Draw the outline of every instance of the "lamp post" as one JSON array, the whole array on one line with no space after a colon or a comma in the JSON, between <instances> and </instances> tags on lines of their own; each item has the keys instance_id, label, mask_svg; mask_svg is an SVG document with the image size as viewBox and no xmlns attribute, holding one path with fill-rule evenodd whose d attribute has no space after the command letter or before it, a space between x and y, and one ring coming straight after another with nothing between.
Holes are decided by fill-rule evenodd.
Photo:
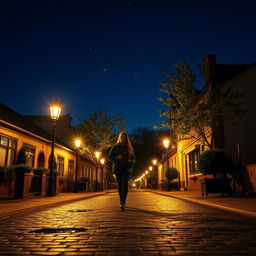
<instances>
[{"instance_id":1,"label":"lamp post","mask_svg":"<svg viewBox=\"0 0 256 256\"><path fill-rule=\"evenodd\" d=\"M169 166L168 151L170 143L170 140L168 138L164 138L166 139L163 139L163 145L166 150L166 154L167 168L167 190L168 192L170 187L169 184L170 180L169 173Z\"/></svg>"},{"instance_id":2,"label":"lamp post","mask_svg":"<svg viewBox=\"0 0 256 256\"><path fill-rule=\"evenodd\" d=\"M95 192L98 192L98 161L101 153L98 151L95 152L96 162L96 177L95 188Z\"/></svg>"},{"instance_id":3,"label":"lamp post","mask_svg":"<svg viewBox=\"0 0 256 256\"><path fill-rule=\"evenodd\" d=\"M53 184L53 177L54 159L54 151L55 139L56 125L57 121L59 118L61 110L61 105L56 101L51 104L50 105L50 111L52 123L52 138L51 149L50 168L50 173L47 191L46 196L54 196L55 194L55 187Z\"/></svg>"},{"instance_id":4,"label":"lamp post","mask_svg":"<svg viewBox=\"0 0 256 256\"><path fill-rule=\"evenodd\" d=\"M149 173L147 169L145 172L145 180L146 184L145 185L146 189L148 189L148 173Z\"/></svg>"},{"instance_id":5,"label":"lamp post","mask_svg":"<svg viewBox=\"0 0 256 256\"><path fill-rule=\"evenodd\" d=\"M77 153L76 156L76 162L75 177L75 185L74 192L76 192L77 194L78 190L78 172L79 166L78 168L79 162L79 149L81 145L81 140L80 138L76 138L74 142L75 143L76 153Z\"/></svg>"},{"instance_id":6,"label":"lamp post","mask_svg":"<svg viewBox=\"0 0 256 256\"><path fill-rule=\"evenodd\" d=\"M152 172L153 168L151 165L148 167L149 171L149 182L150 180L149 185L150 190L152 187Z\"/></svg>"},{"instance_id":7,"label":"lamp post","mask_svg":"<svg viewBox=\"0 0 256 256\"><path fill-rule=\"evenodd\" d=\"M158 159L153 159L152 161L154 173L155 181L155 189L157 189L158 185L158 173L156 168L157 160Z\"/></svg>"},{"instance_id":8,"label":"lamp post","mask_svg":"<svg viewBox=\"0 0 256 256\"><path fill-rule=\"evenodd\" d=\"M102 177L102 190L104 190L104 176L103 178L104 172L103 168L104 166L105 160L106 159L102 158L100 160L101 165Z\"/></svg>"}]
</instances>

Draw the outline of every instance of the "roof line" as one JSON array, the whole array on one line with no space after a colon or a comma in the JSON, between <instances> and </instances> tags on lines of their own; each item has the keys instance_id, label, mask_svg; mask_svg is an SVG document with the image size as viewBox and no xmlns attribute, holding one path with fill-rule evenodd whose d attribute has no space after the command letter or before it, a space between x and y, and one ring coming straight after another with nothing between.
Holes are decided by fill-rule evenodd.
<instances>
[{"instance_id":1,"label":"roof line","mask_svg":"<svg viewBox=\"0 0 256 256\"><path fill-rule=\"evenodd\" d=\"M30 135L43 141L50 144L51 142L51 140L49 140L40 136L30 132L24 129L12 124L1 119L0 118L0 122L11 127L23 132L24 133L28 135ZM56 146L59 146L57 147L62 148L74 153L76 152L74 151L73 150L66 147L55 142Z\"/></svg>"}]
</instances>

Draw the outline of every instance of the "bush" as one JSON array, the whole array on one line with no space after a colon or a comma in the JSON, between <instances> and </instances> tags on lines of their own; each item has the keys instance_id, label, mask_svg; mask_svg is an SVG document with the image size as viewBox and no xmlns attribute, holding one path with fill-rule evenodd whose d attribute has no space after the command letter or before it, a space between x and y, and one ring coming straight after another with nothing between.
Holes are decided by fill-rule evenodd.
<instances>
[{"instance_id":1,"label":"bush","mask_svg":"<svg viewBox=\"0 0 256 256\"><path fill-rule=\"evenodd\" d=\"M167 172L167 169L165 172L165 176L167 180L168 178L168 173L169 170L169 179L171 181L176 178L178 177L178 170L174 167L170 167L169 169Z\"/></svg>"},{"instance_id":2,"label":"bush","mask_svg":"<svg viewBox=\"0 0 256 256\"><path fill-rule=\"evenodd\" d=\"M199 161L199 171L203 173L204 174L211 174L215 177L223 173L227 173L230 171L231 163L231 162L228 156L224 151L218 150L207 150L200 156Z\"/></svg>"},{"instance_id":3,"label":"bush","mask_svg":"<svg viewBox=\"0 0 256 256\"><path fill-rule=\"evenodd\" d=\"M14 180L15 176L15 173L14 166L11 166L6 168L6 173L5 177L6 181L9 181Z\"/></svg>"},{"instance_id":4,"label":"bush","mask_svg":"<svg viewBox=\"0 0 256 256\"><path fill-rule=\"evenodd\" d=\"M13 166L14 172L32 172L33 170L34 169L30 166L29 166L22 164L17 165Z\"/></svg>"},{"instance_id":5,"label":"bush","mask_svg":"<svg viewBox=\"0 0 256 256\"><path fill-rule=\"evenodd\" d=\"M43 173L47 173L50 171L46 168L36 168L35 170L34 168L34 173L35 175L39 175Z\"/></svg>"}]
</instances>

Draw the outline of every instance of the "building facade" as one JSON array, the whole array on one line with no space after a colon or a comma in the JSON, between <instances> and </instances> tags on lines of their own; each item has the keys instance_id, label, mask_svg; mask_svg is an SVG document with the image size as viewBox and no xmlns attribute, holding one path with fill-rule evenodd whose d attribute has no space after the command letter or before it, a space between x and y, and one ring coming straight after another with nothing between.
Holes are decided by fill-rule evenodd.
<instances>
[{"instance_id":1,"label":"building facade","mask_svg":"<svg viewBox=\"0 0 256 256\"><path fill-rule=\"evenodd\" d=\"M218 87L223 92L231 89L234 94L240 95L236 100L242 103L242 108L247 111L239 118L232 119L228 113L224 113L220 123L215 130L209 130L208 138L213 140L214 148L222 149L232 158L233 166L231 171L232 185L233 190L239 192L243 191L248 192L256 192L256 138L255 134L256 120L256 64L232 65L216 64L216 55L207 55L204 60L205 72L206 90L200 95L196 104L200 104L208 88L213 87ZM175 165L171 163L175 157L176 161L175 166L179 172L180 190L191 190L200 191L201 187L201 180L211 176L202 175L198 168L198 162L200 155L206 150L210 148L200 140L193 138L190 133L185 136L180 137L175 146L177 150L174 155L169 155L169 166ZM161 180L165 168L162 160L158 165L158 174Z\"/></svg>"},{"instance_id":2,"label":"building facade","mask_svg":"<svg viewBox=\"0 0 256 256\"><path fill-rule=\"evenodd\" d=\"M18 162L19 154L21 150L25 151L26 161L26 165L32 167L34 170L39 168L42 169L49 169L49 160L51 153L51 134L30 120L32 119L19 114L6 106L0 103L0 167L9 167L17 164ZM54 154L56 162L57 172L60 178L60 191L74 191L72 187L68 187L67 180L71 181L70 184L75 182L77 173L77 180L83 177L88 177L89 181L87 191L94 191L94 184L96 177L96 165L88 157L77 155L76 150L58 138L56 139ZM0 188L0 194L6 193L10 195L11 191L4 192L5 187ZM102 174L99 170L98 181L103 180ZM65 136L63 132L61 136Z\"/></svg>"}]
</instances>

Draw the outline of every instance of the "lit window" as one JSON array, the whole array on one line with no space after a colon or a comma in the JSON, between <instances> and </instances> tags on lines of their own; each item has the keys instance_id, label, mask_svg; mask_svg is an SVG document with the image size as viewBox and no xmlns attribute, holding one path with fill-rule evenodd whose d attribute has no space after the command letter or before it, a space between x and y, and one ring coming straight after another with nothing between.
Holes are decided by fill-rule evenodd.
<instances>
[{"instance_id":1,"label":"lit window","mask_svg":"<svg viewBox=\"0 0 256 256\"><path fill-rule=\"evenodd\" d=\"M59 175L64 176L64 157L61 156L57 156L57 171L61 174Z\"/></svg>"},{"instance_id":2,"label":"lit window","mask_svg":"<svg viewBox=\"0 0 256 256\"><path fill-rule=\"evenodd\" d=\"M194 174L199 173L198 167L199 153L200 155L199 150L200 149L196 149L189 153L189 170L190 174Z\"/></svg>"},{"instance_id":3,"label":"lit window","mask_svg":"<svg viewBox=\"0 0 256 256\"><path fill-rule=\"evenodd\" d=\"M35 153L35 147L31 145L27 144L24 143L23 146L25 151L26 157L26 164L29 166L34 167Z\"/></svg>"},{"instance_id":4,"label":"lit window","mask_svg":"<svg viewBox=\"0 0 256 256\"><path fill-rule=\"evenodd\" d=\"M74 171L74 160L70 160L69 158L68 165L68 175L73 175Z\"/></svg>"},{"instance_id":5,"label":"lit window","mask_svg":"<svg viewBox=\"0 0 256 256\"><path fill-rule=\"evenodd\" d=\"M16 153L16 147L17 143L15 139L2 135L0 135L0 165L3 166L9 166L14 164L15 157Z\"/></svg>"}]
</instances>

